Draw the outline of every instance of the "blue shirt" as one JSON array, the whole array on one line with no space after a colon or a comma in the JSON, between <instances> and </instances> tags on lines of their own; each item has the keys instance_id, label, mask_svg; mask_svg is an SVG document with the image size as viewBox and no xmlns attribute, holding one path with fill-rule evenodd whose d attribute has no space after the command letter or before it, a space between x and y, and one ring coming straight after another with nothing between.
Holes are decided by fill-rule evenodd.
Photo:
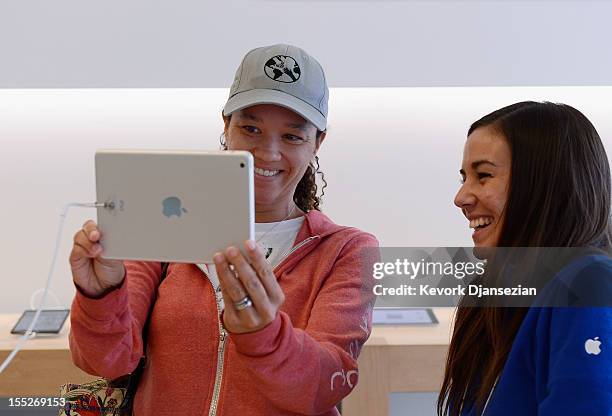
<instances>
[{"instance_id":1,"label":"blue shirt","mask_svg":"<svg viewBox=\"0 0 612 416\"><path fill-rule=\"evenodd\" d=\"M502 372L485 411L485 416L528 416L532 415L547 416L612 416L612 307L532 307L528 311L518 331ZM590 305L612 305L612 259L603 255L589 255L573 261L564 268L543 291L544 296L551 296L570 287L576 292L588 292ZM461 414L467 416L478 416L473 406L466 406Z\"/></svg>"}]
</instances>

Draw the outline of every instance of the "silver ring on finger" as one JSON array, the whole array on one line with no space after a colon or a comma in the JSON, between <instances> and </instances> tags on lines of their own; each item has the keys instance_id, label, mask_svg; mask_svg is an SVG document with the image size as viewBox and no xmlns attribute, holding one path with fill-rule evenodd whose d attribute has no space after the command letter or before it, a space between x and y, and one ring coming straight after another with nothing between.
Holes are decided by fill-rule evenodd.
<instances>
[{"instance_id":1,"label":"silver ring on finger","mask_svg":"<svg viewBox=\"0 0 612 416\"><path fill-rule=\"evenodd\" d=\"M251 299L248 295L236 302L234 302L234 308L238 311L243 310L252 306L253 304Z\"/></svg>"}]
</instances>

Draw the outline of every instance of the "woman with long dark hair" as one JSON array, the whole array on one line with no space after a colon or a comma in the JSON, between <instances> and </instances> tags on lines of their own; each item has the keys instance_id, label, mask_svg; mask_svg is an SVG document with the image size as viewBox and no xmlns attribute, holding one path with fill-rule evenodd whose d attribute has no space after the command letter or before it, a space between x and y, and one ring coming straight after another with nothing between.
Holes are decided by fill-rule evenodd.
<instances>
[{"instance_id":1,"label":"woman with long dark hair","mask_svg":"<svg viewBox=\"0 0 612 416\"><path fill-rule=\"evenodd\" d=\"M550 103L522 102L500 109L478 120L470 127L464 151L461 173L463 183L454 201L475 229L472 237L476 247L589 247L602 254L585 255L566 264L548 284L547 289L554 286L563 272L573 267L575 282L597 286L587 288L608 302L601 306L612 306L612 260L606 255L611 249L611 183L609 162L597 131L584 115L570 106ZM532 307L528 308L468 307L468 299L464 299L458 309L446 365L446 371L438 402L438 415L612 415L612 307Z\"/></svg>"}]
</instances>

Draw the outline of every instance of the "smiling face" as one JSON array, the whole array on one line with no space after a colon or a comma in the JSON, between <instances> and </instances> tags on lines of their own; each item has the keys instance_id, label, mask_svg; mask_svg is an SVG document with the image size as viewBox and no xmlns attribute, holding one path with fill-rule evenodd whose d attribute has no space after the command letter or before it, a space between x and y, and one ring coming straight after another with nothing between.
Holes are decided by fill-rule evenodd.
<instances>
[{"instance_id":1,"label":"smiling face","mask_svg":"<svg viewBox=\"0 0 612 416\"><path fill-rule=\"evenodd\" d=\"M494 128L487 126L478 128L469 135L465 145L461 171L462 185L455 198L454 203L458 206L469 221L469 227L475 229L472 238L476 247L488 247L497 246L504 221L504 209L507 201L511 170L511 151L506 139Z\"/></svg>"},{"instance_id":2,"label":"smiling face","mask_svg":"<svg viewBox=\"0 0 612 416\"><path fill-rule=\"evenodd\" d=\"M225 133L228 150L247 150L253 155L255 167L255 203L256 213L266 213L266 219L270 221L281 221L293 206L293 195L310 162L314 157L325 136L324 132L316 139L317 131L315 126L291 110L275 105L264 104L253 106L233 113L230 118L225 118Z\"/></svg>"}]
</instances>

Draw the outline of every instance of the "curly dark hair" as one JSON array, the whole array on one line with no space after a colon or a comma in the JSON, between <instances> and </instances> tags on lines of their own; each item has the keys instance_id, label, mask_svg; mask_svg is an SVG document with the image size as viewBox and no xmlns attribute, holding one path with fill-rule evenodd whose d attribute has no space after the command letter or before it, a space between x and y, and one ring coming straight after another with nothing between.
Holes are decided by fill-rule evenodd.
<instances>
[{"instance_id":1,"label":"curly dark hair","mask_svg":"<svg viewBox=\"0 0 612 416\"><path fill-rule=\"evenodd\" d=\"M307 212L313 209L321 211L320 206L322 202L322 198L324 194L324 190L327 185L324 174L320 169L318 156L315 156L315 163L310 163L296 188L293 198L294 201L299 208L305 212ZM321 196L317 196L318 186L316 183L316 173L320 174L323 185L321 188ZM322 132L318 131L317 136Z\"/></svg>"},{"instance_id":2,"label":"curly dark hair","mask_svg":"<svg viewBox=\"0 0 612 416\"><path fill-rule=\"evenodd\" d=\"M315 156L315 161L310 163L309 164L303 176L299 182L294 193L293 198L294 202L302 211L307 212L313 209L321 211L322 198L325 193L324 191L327 186L327 182L324 173L320 169L319 160L318 156ZM221 147L224 151L228 149L224 133L220 134L220 141ZM323 184L321 188L321 195L317 197L318 187L316 180L317 173L321 176L321 180ZM316 139L320 138L325 131L317 130Z\"/></svg>"}]
</instances>

